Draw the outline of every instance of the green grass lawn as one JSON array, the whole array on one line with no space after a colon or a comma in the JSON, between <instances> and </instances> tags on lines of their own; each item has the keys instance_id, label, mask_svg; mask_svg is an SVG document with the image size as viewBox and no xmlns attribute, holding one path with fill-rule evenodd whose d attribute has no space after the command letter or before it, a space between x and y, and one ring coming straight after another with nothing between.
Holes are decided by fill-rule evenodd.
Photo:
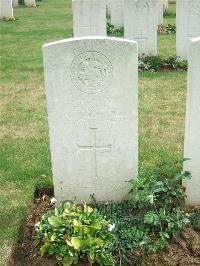
<instances>
[{"instance_id":1,"label":"green grass lawn","mask_svg":"<svg viewBox=\"0 0 200 266\"><path fill-rule=\"evenodd\" d=\"M1 34L1 61L0 70L1 80L0 97L1 101L0 108L1 113L0 148L0 239L1 246L0 253L0 265L5 265L17 237L19 227L33 198L34 189L38 183L52 184L52 179L49 147L47 117L45 97L41 46L45 43L56 40L70 37L72 33L72 17L70 0L42 0L37 8L26 8L22 7L14 9L14 16L18 19L13 22L1 22L0 26ZM158 73L141 73L139 79L139 171L148 163L152 164L165 159L181 159L183 155L183 142L186 84L186 72L162 72ZM175 53L175 35L169 35L159 34L158 42L159 54L167 56ZM175 4L171 4L164 24L175 24Z\"/></svg>"}]
</instances>

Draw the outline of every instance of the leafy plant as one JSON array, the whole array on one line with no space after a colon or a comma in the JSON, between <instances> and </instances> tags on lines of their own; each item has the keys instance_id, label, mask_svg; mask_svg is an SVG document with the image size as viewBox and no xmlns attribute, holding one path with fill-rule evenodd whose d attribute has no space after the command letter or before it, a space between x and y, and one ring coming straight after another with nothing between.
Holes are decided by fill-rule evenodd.
<instances>
[{"instance_id":1,"label":"leafy plant","mask_svg":"<svg viewBox=\"0 0 200 266\"><path fill-rule=\"evenodd\" d=\"M144 169L142 174L136 179L132 181L132 188L129 201L118 204L112 202L107 204L101 203L94 203L100 213L116 225L114 232L116 236L116 241L112 248L112 252L116 257L118 262L117 265L124 263L131 265L130 256L135 251L142 248L149 252L153 252L158 249L162 249L166 244L169 238L176 238L184 225L190 223L190 221L187 216L181 208L184 203L185 196L184 189L182 185L182 180L186 178L190 178L190 172L182 172L184 160L172 162L170 161L166 161L158 165L151 171Z\"/></svg>"},{"instance_id":2,"label":"leafy plant","mask_svg":"<svg viewBox=\"0 0 200 266\"><path fill-rule=\"evenodd\" d=\"M4 17L0 20L7 22L13 22L19 19L16 19L16 18L12 16L13 17Z\"/></svg>"},{"instance_id":3,"label":"leafy plant","mask_svg":"<svg viewBox=\"0 0 200 266\"><path fill-rule=\"evenodd\" d=\"M168 58L164 60L164 63L170 66L171 66L172 69L177 69L179 66L179 61L177 56L169 56Z\"/></svg>"},{"instance_id":4,"label":"leafy plant","mask_svg":"<svg viewBox=\"0 0 200 266\"><path fill-rule=\"evenodd\" d=\"M112 26L112 24L108 22L107 25L107 34L110 35L114 35L118 36L118 37L123 35L124 33L124 28L115 28L113 24Z\"/></svg>"},{"instance_id":5,"label":"leafy plant","mask_svg":"<svg viewBox=\"0 0 200 266\"><path fill-rule=\"evenodd\" d=\"M171 33L175 34L176 32L176 25L167 24L169 25L165 26L166 27L166 31L167 33Z\"/></svg>"},{"instance_id":6,"label":"leafy plant","mask_svg":"<svg viewBox=\"0 0 200 266\"><path fill-rule=\"evenodd\" d=\"M198 221L198 217L192 215L188 217L181 208L184 204L185 195L181 180L191 177L189 172L182 172L184 160L172 162L170 161L165 161L153 168L148 166L147 170L143 169L142 173L136 179L132 181L132 189L129 195L129 200L121 203L108 202L110 203L97 202L93 196L93 208L85 206L83 207L67 203L62 208L46 214L36 226L39 237L43 243L41 249L41 253L55 254L57 258L62 261L64 265L70 265L81 259L87 258L91 264L96 261L101 265L120 265L124 264L133 265L132 258L138 249L149 252L164 248L169 238L177 238L183 226L191 221L195 223ZM115 224L114 230L102 217L109 221L111 224ZM108 228L113 229L112 235ZM113 257L115 257L115 263Z\"/></svg>"},{"instance_id":7,"label":"leafy plant","mask_svg":"<svg viewBox=\"0 0 200 266\"><path fill-rule=\"evenodd\" d=\"M193 211L193 212L189 214L189 218L191 222L191 223L193 226L195 230L200 231L200 210L197 210Z\"/></svg>"},{"instance_id":8,"label":"leafy plant","mask_svg":"<svg viewBox=\"0 0 200 266\"><path fill-rule=\"evenodd\" d=\"M187 60L182 60L184 61L179 61L179 68L183 70L187 71L188 67L188 63Z\"/></svg>"},{"instance_id":9,"label":"leafy plant","mask_svg":"<svg viewBox=\"0 0 200 266\"><path fill-rule=\"evenodd\" d=\"M159 56L144 56L140 58L139 59L139 70L148 71L154 72L157 71L161 68L162 64L162 58Z\"/></svg>"},{"instance_id":10,"label":"leafy plant","mask_svg":"<svg viewBox=\"0 0 200 266\"><path fill-rule=\"evenodd\" d=\"M25 1L23 0L18 0L19 5L25 5Z\"/></svg>"},{"instance_id":11,"label":"leafy plant","mask_svg":"<svg viewBox=\"0 0 200 266\"><path fill-rule=\"evenodd\" d=\"M173 55L166 58L163 58L159 56L144 56L139 58L139 71L145 71L154 72L167 69L170 70L179 70L181 69L186 71L188 65L186 60L182 61L180 61L179 57Z\"/></svg>"},{"instance_id":12,"label":"leafy plant","mask_svg":"<svg viewBox=\"0 0 200 266\"><path fill-rule=\"evenodd\" d=\"M170 34L170 33L175 34L176 32L176 25L173 25L170 24L166 25L159 25L158 27L158 31L159 33L163 33Z\"/></svg>"},{"instance_id":13,"label":"leafy plant","mask_svg":"<svg viewBox=\"0 0 200 266\"><path fill-rule=\"evenodd\" d=\"M87 259L92 264L96 261L101 265L114 265L114 259L110 253L114 240L114 236L110 231L111 225L94 209L86 205L82 206L78 206L69 202L65 202L61 208L50 211L43 215L42 220L35 225L38 234L38 238L43 242L40 250L42 257L45 252L51 255L55 254L56 258L62 262L66 266L77 263L81 259Z\"/></svg>"},{"instance_id":14,"label":"leafy plant","mask_svg":"<svg viewBox=\"0 0 200 266\"><path fill-rule=\"evenodd\" d=\"M177 237L182 227L186 224L190 222L186 215L181 209L184 204L185 195L184 191L184 187L182 185L182 180L191 178L191 174L187 171L183 172L182 170L184 160L172 162L170 161L166 161L156 166L155 170L150 174L149 178L141 176L137 179L133 181L133 187L130 196L136 203L139 209L142 210L142 214L141 218L145 224L149 226L146 227L149 233L151 241L156 234L159 238L156 240L155 245L147 247L148 250L155 250L164 247L168 238L172 237Z\"/></svg>"},{"instance_id":15,"label":"leafy plant","mask_svg":"<svg viewBox=\"0 0 200 266\"><path fill-rule=\"evenodd\" d=\"M133 181L133 187L131 191L131 195L137 200L138 206L143 208L147 210L154 209L164 208L168 210L171 210L176 207L180 207L183 205L185 197L184 189L182 186L182 180L191 178L191 174L187 171L183 172L182 170L184 161L188 159L184 159L184 160L172 162L173 161L165 161L160 164L156 166L153 172L149 174L149 178L141 176L137 179Z\"/></svg>"}]
</instances>

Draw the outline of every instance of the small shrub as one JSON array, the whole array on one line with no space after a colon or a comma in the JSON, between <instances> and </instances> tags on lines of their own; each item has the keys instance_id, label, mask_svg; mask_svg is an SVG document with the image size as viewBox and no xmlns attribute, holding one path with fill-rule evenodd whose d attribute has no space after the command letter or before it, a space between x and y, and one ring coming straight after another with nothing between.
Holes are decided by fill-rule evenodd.
<instances>
[{"instance_id":1,"label":"small shrub","mask_svg":"<svg viewBox=\"0 0 200 266\"><path fill-rule=\"evenodd\" d=\"M139 70L154 72L157 71L161 68L162 62L162 58L159 56L144 56L140 58L139 59Z\"/></svg>"},{"instance_id":2,"label":"small shrub","mask_svg":"<svg viewBox=\"0 0 200 266\"><path fill-rule=\"evenodd\" d=\"M173 25L169 24L167 25L159 25L158 28L158 32L160 33L171 34L169 33L175 34L176 32L176 25Z\"/></svg>"},{"instance_id":3,"label":"small shrub","mask_svg":"<svg viewBox=\"0 0 200 266\"><path fill-rule=\"evenodd\" d=\"M4 17L0 20L2 20L6 22L13 22L17 20L15 17Z\"/></svg>"},{"instance_id":4,"label":"small shrub","mask_svg":"<svg viewBox=\"0 0 200 266\"><path fill-rule=\"evenodd\" d=\"M115 28L113 24L112 26L112 24L108 22L107 25L107 34L110 35L122 36L124 33L124 28Z\"/></svg>"},{"instance_id":5,"label":"small shrub","mask_svg":"<svg viewBox=\"0 0 200 266\"><path fill-rule=\"evenodd\" d=\"M182 60L184 61L179 61L179 68L183 70L187 71L188 67L188 63L187 60Z\"/></svg>"},{"instance_id":6,"label":"small shrub","mask_svg":"<svg viewBox=\"0 0 200 266\"><path fill-rule=\"evenodd\" d=\"M169 56L168 58L164 60L164 63L171 67L173 69L177 69L179 66L179 61L177 56Z\"/></svg>"},{"instance_id":7,"label":"small shrub","mask_svg":"<svg viewBox=\"0 0 200 266\"><path fill-rule=\"evenodd\" d=\"M166 31L167 33L171 33L175 34L176 32L176 25L167 24L169 25L165 26L166 27Z\"/></svg>"},{"instance_id":8,"label":"small shrub","mask_svg":"<svg viewBox=\"0 0 200 266\"><path fill-rule=\"evenodd\" d=\"M159 248L164 248L168 238L178 236L182 227L190 222L185 213L180 209L184 205L185 193L182 184L183 179L190 179L191 177L190 173L182 170L184 160L172 162L170 161L166 161L158 165L152 173L147 177L140 176L135 180L133 182L133 187L130 195L138 207L141 211L141 222L147 225L142 229L148 231L150 242L146 246L147 250L154 251ZM157 239L155 240L155 235Z\"/></svg>"},{"instance_id":9,"label":"small shrub","mask_svg":"<svg viewBox=\"0 0 200 266\"><path fill-rule=\"evenodd\" d=\"M188 218L181 208L183 206L185 197L184 189L182 186L181 181L186 178L190 178L190 173L186 172L182 172L183 164L184 160L174 162L166 161L158 165L151 170L147 169L143 169L143 173L136 179L132 181L132 189L130 192L130 196L129 201L118 204L112 202L107 204L95 202L95 206L102 215L107 217L110 221L116 225L114 232L116 237L116 241L112 248L112 252L116 255L117 265L126 264L133 265L130 258L138 248L151 252L164 248L169 238L177 238L181 230L184 225L190 223Z\"/></svg>"},{"instance_id":10,"label":"small shrub","mask_svg":"<svg viewBox=\"0 0 200 266\"><path fill-rule=\"evenodd\" d=\"M191 223L193 226L195 230L200 231L200 210L195 210L197 211L193 211L190 215L189 213L189 218L191 222Z\"/></svg>"},{"instance_id":11,"label":"small shrub","mask_svg":"<svg viewBox=\"0 0 200 266\"><path fill-rule=\"evenodd\" d=\"M25 5L25 1L23 0L18 0L19 5Z\"/></svg>"},{"instance_id":12,"label":"small shrub","mask_svg":"<svg viewBox=\"0 0 200 266\"><path fill-rule=\"evenodd\" d=\"M180 61L179 57L175 56L177 55L173 55L166 58L163 58L159 56L144 56L140 58L139 59L139 71L145 71L154 72L162 70L182 70L186 71L188 67L188 64L186 60L182 61Z\"/></svg>"},{"instance_id":13,"label":"small shrub","mask_svg":"<svg viewBox=\"0 0 200 266\"><path fill-rule=\"evenodd\" d=\"M173 162L169 161L165 161L161 164L157 165L153 172L149 174L149 178L146 175L144 179L143 176L139 176L137 180L133 180L133 188L131 194L135 198L139 205L138 206L147 210L151 210L151 208L155 209L164 208L168 210L172 210L177 207L181 207L184 203L185 196L184 189L182 186L182 180L191 178L191 174L187 171L183 172L182 170L183 166L183 163L186 159L182 160Z\"/></svg>"},{"instance_id":14,"label":"small shrub","mask_svg":"<svg viewBox=\"0 0 200 266\"><path fill-rule=\"evenodd\" d=\"M61 208L50 211L43 215L42 220L35 225L38 234L38 238L43 242L40 250L41 254L47 253L51 255L55 254L57 260L62 261L63 265L66 266L77 263L81 259L87 259L92 264L96 261L101 265L114 265L114 260L110 252L112 246L114 241L114 236L110 231L111 225L95 210L85 204L84 206L80 206L67 202Z\"/></svg>"}]
</instances>

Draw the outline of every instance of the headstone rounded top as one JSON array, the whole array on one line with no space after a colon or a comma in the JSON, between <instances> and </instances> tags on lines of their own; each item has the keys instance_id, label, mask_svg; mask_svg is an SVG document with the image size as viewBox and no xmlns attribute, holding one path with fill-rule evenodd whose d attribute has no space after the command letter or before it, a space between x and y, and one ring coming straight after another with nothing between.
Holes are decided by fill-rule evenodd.
<instances>
[{"instance_id":1,"label":"headstone rounded top","mask_svg":"<svg viewBox=\"0 0 200 266\"><path fill-rule=\"evenodd\" d=\"M137 42L133 40L125 38L110 37L100 36L83 36L85 37L80 37L64 39L57 41L52 42L44 44L43 47L44 48L49 46L53 46L54 45L67 43L74 42L78 41L78 42L86 40L93 40L97 41L101 40L110 41L123 42L124 44L127 43L137 44Z\"/></svg>"},{"instance_id":2,"label":"headstone rounded top","mask_svg":"<svg viewBox=\"0 0 200 266\"><path fill-rule=\"evenodd\" d=\"M200 13L200 1L196 2L198 1L195 1L190 3L191 13L193 15L199 15Z\"/></svg>"}]
</instances>

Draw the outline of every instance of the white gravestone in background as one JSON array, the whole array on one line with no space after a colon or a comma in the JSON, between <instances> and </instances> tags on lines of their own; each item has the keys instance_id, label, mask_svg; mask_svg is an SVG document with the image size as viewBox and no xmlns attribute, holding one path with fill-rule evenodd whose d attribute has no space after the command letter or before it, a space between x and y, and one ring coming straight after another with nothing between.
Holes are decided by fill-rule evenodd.
<instances>
[{"instance_id":1,"label":"white gravestone in background","mask_svg":"<svg viewBox=\"0 0 200 266\"><path fill-rule=\"evenodd\" d=\"M107 13L110 17L111 11L111 0L106 0L106 5Z\"/></svg>"},{"instance_id":2,"label":"white gravestone in background","mask_svg":"<svg viewBox=\"0 0 200 266\"><path fill-rule=\"evenodd\" d=\"M139 46L139 55L143 54L156 55L157 53L157 32L158 16L157 18L158 10L158 0L125 0L124 19L124 34L125 38L137 41Z\"/></svg>"},{"instance_id":3,"label":"white gravestone in background","mask_svg":"<svg viewBox=\"0 0 200 266\"><path fill-rule=\"evenodd\" d=\"M168 9L169 5L169 0L164 0L164 11L166 11Z\"/></svg>"},{"instance_id":4,"label":"white gravestone in background","mask_svg":"<svg viewBox=\"0 0 200 266\"><path fill-rule=\"evenodd\" d=\"M200 37L200 0L193 0L187 1L177 0L176 5L177 5L176 10L177 15L176 16L176 23L177 27L176 40L177 55L182 59L187 59L189 43L190 38Z\"/></svg>"},{"instance_id":5,"label":"white gravestone in background","mask_svg":"<svg viewBox=\"0 0 200 266\"><path fill-rule=\"evenodd\" d=\"M158 3L158 25L164 24L163 23L163 18L164 4L163 0L159 0Z\"/></svg>"},{"instance_id":6,"label":"white gravestone in background","mask_svg":"<svg viewBox=\"0 0 200 266\"><path fill-rule=\"evenodd\" d=\"M13 7L18 7L19 5L18 0L12 0L12 3Z\"/></svg>"},{"instance_id":7,"label":"white gravestone in background","mask_svg":"<svg viewBox=\"0 0 200 266\"><path fill-rule=\"evenodd\" d=\"M124 27L124 0L111 0L111 24L114 25L115 28L119 28Z\"/></svg>"},{"instance_id":8,"label":"white gravestone in background","mask_svg":"<svg viewBox=\"0 0 200 266\"><path fill-rule=\"evenodd\" d=\"M0 18L6 18L13 17L13 13L12 0L0 0Z\"/></svg>"},{"instance_id":9,"label":"white gravestone in background","mask_svg":"<svg viewBox=\"0 0 200 266\"><path fill-rule=\"evenodd\" d=\"M36 1L34 0L24 0L25 4L25 6L30 7L36 7Z\"/></svg>"},{"instance_id":10,"label":"white gravestone in background","mask_svg":"<svg viewBox=\"0 0 200 266\"><path fill-rule=\"evenodd\" d=\"M105 201L111 200L120 201L127 197L130 184L126 182L137 175L138 153L138 105L137 101L138 93L138 63L137 42L117 38L95 37L84 37L64 40L43 45L43 52L47 101L51 155L54 185L55 196L58 201L76 199L77 203L91 200L90 195L94 193L95 199Z\"/></svg>"},{"instance_id":11,"label":"white gravestone in background","mask_svg":"<svg viewBox=\"0 0 200 266\"><path fill-rule=\"evenodd\" d=\"M187 197L186 202L190 205L200 205L200 77L200 37L190 41L189 52L188 61L189 59L188 82L187 102L186 115L185 141L185 150L184 154L185 158L189 158L192 160L185 162L185 170L191 171L192 179L185 182L186 186L186 191Z\"/></svg>"},{"instance_id":12,"label":"white gravestone in background","mask_svg":"<svg viewBox=\"0 0 200 266\"><path fill-rule=\"evenodd\" d=\"M74 0L72 1L73 11L73 32L75 37L88 36L105 36L107 35L106 14L106 1L104 0L98 1L100 0Z\"/></svg>"}]
</instances>

